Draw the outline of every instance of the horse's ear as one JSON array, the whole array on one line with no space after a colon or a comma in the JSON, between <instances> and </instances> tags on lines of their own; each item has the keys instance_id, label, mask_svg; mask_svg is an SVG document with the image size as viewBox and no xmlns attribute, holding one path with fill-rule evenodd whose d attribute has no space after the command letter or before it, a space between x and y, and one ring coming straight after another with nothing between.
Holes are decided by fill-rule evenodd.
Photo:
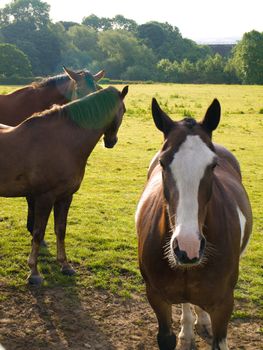
<instances>
[{"instance_id":1,"label":"horse's ear","mask_svg":"<svg viewBox=\"0 0 263 350\"><path fill-rule=\"evenodd\" d=\"M168 134L174 126L175 124L172 120L160 107L156 99L154 97L152 100L152 114L154 122L157 128L164 133L164 136L167 136Z\"/></svg>"},{"instance_id":2,"label":"horse's ear","mask_svg":"<svg viewBox=\"0 0 263 350\"><path fill-rule=\"evenodd\" d=\"M129 85L128 87L128 85L124 87L121 93L121 95L122 101L124 99L128 92Z\"/></svg>"},{"instance_id":3,"label":"horse's ear","mask_svg":"<svg viewBox=\"0 0 263 350\"><path fill-rule=\"evenodd\" d=\"M201 126L211 135L213 130L215 130L219 124L221 112L221 107L219 101L216 99L214 99L210 106L209 106L207 110L204 118L201 123Z\"/></svg>"},{"instance_id":4,"label":"horse's ear","mask_svg":"<svg viewBox=\"0 0 263 350\"><path fill-rule=\"evenodd\" d=\"M79 74L69 69L64 66L63 65L63 69L66 74L67 74L70 79L76 82L80 79L80 78Z\"/></svg>"},{"instance_id":5,"label":"horse's ear","mask_svg":"<svg viewBox=\"0 0 263 350\"><path fill-rule=\"evenodd\" d=\"M102 79L105 75L105 70L102 70L100 71L93 76L96 82L97 81L98 81Z\"/></svg>"}]
</instances>

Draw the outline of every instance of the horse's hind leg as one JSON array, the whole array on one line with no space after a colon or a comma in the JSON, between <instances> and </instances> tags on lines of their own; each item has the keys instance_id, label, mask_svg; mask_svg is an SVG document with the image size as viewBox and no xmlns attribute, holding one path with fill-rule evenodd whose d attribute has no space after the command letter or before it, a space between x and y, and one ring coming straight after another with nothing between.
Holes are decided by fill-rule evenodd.
<instances>
[{"instance_id":1,"label":"horse's hind leg","mask_svg":"<svg viewBox=\"0 0 263 350\"><path fill-rule=\"evenodd\" d=\"M211 318L213 335L213 339L212 350L228 350L227 341L227 330L228 324L233 308L233 293L231 290L231 294L228 295L228 297L224 298L220 304L215 307L211 310L209 312Z\"/></svg>"},{"instance_id":2,"label":"horse's hind leg","mask_svg":"<svg viewBox=\"0 0 263 350\"><path fill-rule=\"evenodd\" d=\"M210 315L201 308L197 306L194 306L194 308L197 318L195 324L195 328L197 332L197 333L201 338L205 340L210 344L212 343L212 329Z\"/></svg>"},{"instance_id":3,"label":"horse's hind leg","mask_svg":"<svg viewBox=\"0 0 263 350\"><path fill-rule=\"evenodd\" d=\"M74 269L70 265L67 260L65 249L65 239L67 219L68 212L72 199L72 195L67 197L62 200L55 202L54 207L55 228L55 232L57 237L57 259L58 261L61 265L61 270L63 274L70 275L74 275L75 273Z\"/></svg>"},{"instance_id":4,"label":"horse's hind leg","mask_svg":"<svg viewBox=\"0 0 263 350\"><path fill-rule=\"evenodd\" d=\"M172 330L172 305L167 303L166 301L147 284L146 283L146 287L147 297L149 302L155 313L158 320L159 329L157 337L158 344L160 350L174 350L176 345L176 337Z\"/></svg>"},{"instance_id":5,"label":"horse's hind leg","mask_svg":"<svg viewBox=\"0 0 263 350\"><path fill-rule=\"evenodd\" d=\"M181 330L179 334L179 340L177 348L179 350L191 350L196 349L195 345L194 332L194 317L192 313L191 307L189 303L183 303L182 306L181 326Z\"/></svg>"},{"instance_id":6,"label":"horse's hind leg","mask_svg":"<svg viewBox=\"0 0 263 350\"><path fill-rule=\"evenodd\" d=\"M27 223L27 229L33 237L34 220L35 206L35 202L33 197L27 196L26 198L28 206ZM44 239L40 242L40 246L45 247L47 247L47 245Z\"/></svg>"},{"instance_id":7,"label":"horse's hind leg","mask_svg":"<svg viewBox=\"0 0 263 350\"><path fill-rule=\"evenodd\" d=\"M39 284L42 282L42 278L39 273L37 267L37 261L39 250L40 244L44 237L46 227L49 216L52 209L53 202L51 200L49 196L41 196L35 200L34 215L34 221L32 245L31 252L29 256L28 263L31 269L31 273L28 278L29 284Z\"/></svg>"}]
</instances>

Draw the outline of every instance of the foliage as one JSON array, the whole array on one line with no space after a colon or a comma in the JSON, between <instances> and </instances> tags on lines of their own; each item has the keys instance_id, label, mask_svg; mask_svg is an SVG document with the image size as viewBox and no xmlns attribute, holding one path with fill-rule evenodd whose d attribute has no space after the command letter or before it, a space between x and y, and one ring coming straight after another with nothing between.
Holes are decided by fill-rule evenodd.
<instances>
[{"instance_id":1,"label":"foliage","mask_svg":"<svg viewBox=\"0 0 263 350\"><path fill-rule=\"evenodd\" d=\"M243 83L248 84L263 84L263 33L254 30L244 34L242 39L236 46L233 51L234 52L233 57L232 63L236 70L239 77Z\"/></svg>"},{"instance_id":2,"label":"foliage","mask_svg":"<svg viewBox=\"0 0 263 350\"><path fill-rule=\"evenodd\" d=\"M137 38L132 33L122 30L109 30L98 33L98 44L104 55L103 59L104 63L104 67L108 73L108 76L114 78L116 77L127 78L126 73L128 69L130 77L132 72L133 79L140 80L141 73L135 74L138 70L136 72L135 66L141 66L145 79L152 79L152 71L147 67L153 67L155 58L151 50L144 45L140 44Z\"/></svg>"},{"instance_id":3,"label":"foliage","mask_svg":"<svg viewBox=\"0 0 263 350\"><path fill-rule=\"evenodd\" d=\"M27 56L20 50L15 46L10 44L0 44L0 77L23 76L31 76L32 74L32 70L30 62Z\"/></svg>"},{"instance_id":4,"label":"foliage","mask_svg":"<svg viewBox=\"0 0 263 350\"><path fill-rule=\"evenodd\" d=\"M205 59L201 59L194 63L188 60L189 59L184 59L181 63L177 61L171 62L166 59L159 61L157 68L160 74L160 79L164 78L164 81L176 82L181 83L189 83L193 82L204 83L216 83L218 84L226 82L229 83L237 83L238 80L233 71L227 65L226 61L223 57L218 54L213 56L209 56Z\"/></svg>"},{"instance_id":5,"label":"foliage","mask_svg":"<svg viewBox=\"0 0 263 350\"><path fill-rule=\"evenodd\" d=\"M8 25L12 23L25 22L29 24L32 29L38 30L42 27L45 27L49 22L49 15L50 7L47 3L40 0L13 0L11 3L6 5L0 12L1 27Z\"/></svg>"},{"instance_id":6,"label":"foliage","mask_svg":"<svg viewBox=\"0 0 263 350\"><path fill-rule=\"evenodd\" d=\"M1 28L1 33L5 42L10 43L15 45L27 55L30 60L34 74L48 74L55 71L60 60L60 44L55 33L52 29L52 25L49 19L49 5L39 0L14 0L11 4L6 6L2 11L5 21L2 21Z\"/></svg>"},{"instance_id":7,"label":"foliage","mask_svg":"<svg viewBox=\"0 0 263 350\"><path fill-rule=\"evenodd\" d=\"M31 62L33 75L47 75L61 72L62 65L66 65L75 69L86 68L93 71L105 68L109 78L120 79L150 80L167 82L198 83L235 83L262 84L263 78L263 44L262 33L254 31L247 33L229 55L231 45L224 45L223 49L217 45L199 45L187 38L183 38L178 28L167 23L152 21L139 25L134 20L126 18L119 14L112 18L100 17L93 14L84 17L81 24L70 21L61 21L53 24L49 17L50 6L42 0L14 0L0 11L0 42L12 44L25 53Z\"/></svg>"}]
</instances>

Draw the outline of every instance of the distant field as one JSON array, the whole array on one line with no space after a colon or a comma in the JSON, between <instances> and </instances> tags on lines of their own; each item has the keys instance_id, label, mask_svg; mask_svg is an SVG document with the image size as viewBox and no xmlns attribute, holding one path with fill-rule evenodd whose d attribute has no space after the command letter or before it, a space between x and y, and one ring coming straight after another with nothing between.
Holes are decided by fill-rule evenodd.
<instances>
[{"instance_id":1,"label":"distant field","mask_svg":"<svg viewBox=\"0 0 263 350\"><path fill-rule=\"evenodd\" d=\"M77 278L62 277L55 261L55 236L53 232L53 217L46 231L46 239L49 244L48 249L43 250L40 260L41 271L45 278L45 286L52 288L59 285L70 286L74 283L78 288L89 287L99 287L124 296L131 295L135 292L142 292L143 283L138 269L137 258L137 245L134 221L134 214L137 202L144 185L149 162L161 145L163 137L152 122L150 110L151 98L155 96L163 108L169 115L178 120L190 115L198 119L202 118L208 106L215 96L219 99L222 109L221 123L214 134L214 141L224 145L234 153L240 161L244 182L252 203L254 218L253 235L246 253L242 259L238 286L236 290L236 297L246 305L245 310L235 316L242 317L257 315L263 317L263 279L262 272L263 250L263 165L263 86L190 85L162 84L132 85L126 102L127 112L119 134L119 142L113 150L104 149L100 142L89 159L85 177L80 189L74 198L69 215L66 242L68 255L78 273ZM26 220L26 207L24 199L8 199L0 198L0 271L1 281L4 286L14 286L23 290L28 272L27 259L30 249L30 238L25 228ZM6 93L15 87L0 87L0 93Z\"/></svg>"}]
</instances>

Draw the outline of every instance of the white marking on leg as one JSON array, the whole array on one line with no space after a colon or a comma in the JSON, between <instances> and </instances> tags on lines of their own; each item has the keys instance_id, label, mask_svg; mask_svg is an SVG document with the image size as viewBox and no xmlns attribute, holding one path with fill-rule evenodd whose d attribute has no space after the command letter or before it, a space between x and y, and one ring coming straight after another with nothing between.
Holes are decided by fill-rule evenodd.
<instances>
[{"instance_id":1,"label":"white marking on leg","mask_svg":"<svg viewBox=\"0 0 263 350\"><path fill-rule=\"evenodd\" d=\"M246 219L239 207L237 205L237 211L239 219L240 225L241 236L240 243L240 247L242 246L243 242L244 235L245 231Z\"/></svg>"},{"instance_id":2,"label":"white marking on leg","mask_svg":"<svg viewBox=\"0 0 263 350\"><path fill-rule=\"evenodd\" d=\"M188 135L180 147L178 152L176 152L170 166L179 194L176 217L176 226L171 241L171 250L173 247L173 241L177 239L180 249L185 251L190 259L192 259L199 256L200 244L198 214L198 194L200 182L208 165L212 164L216 154L206 145L198 135Z\"/></svg>"},{"instance_id":3,"label":"white marking on leg","mask_svg":"<svg viewBox=\"0 0 263 350\"><path fill-rule=\"evenodd\" d=\"M226 337L225 339L222 339L219 343L219 349L222 350L229 350L227 343Z\"/></svg>"},{"instance_id":4,"label":"white marking on leg","mask_svg":"<svg viewBox=\"0 0 263 350\"><path fill-rule=\"evenodd\" d=\"M181 326L181 330L179 334L179 339L178 350L184 350L191 349L194 342L194 328L193 330L194 324L194 318L192 313L191 308L189 303L182 304Z\"/></svg>"}]
</instances>

